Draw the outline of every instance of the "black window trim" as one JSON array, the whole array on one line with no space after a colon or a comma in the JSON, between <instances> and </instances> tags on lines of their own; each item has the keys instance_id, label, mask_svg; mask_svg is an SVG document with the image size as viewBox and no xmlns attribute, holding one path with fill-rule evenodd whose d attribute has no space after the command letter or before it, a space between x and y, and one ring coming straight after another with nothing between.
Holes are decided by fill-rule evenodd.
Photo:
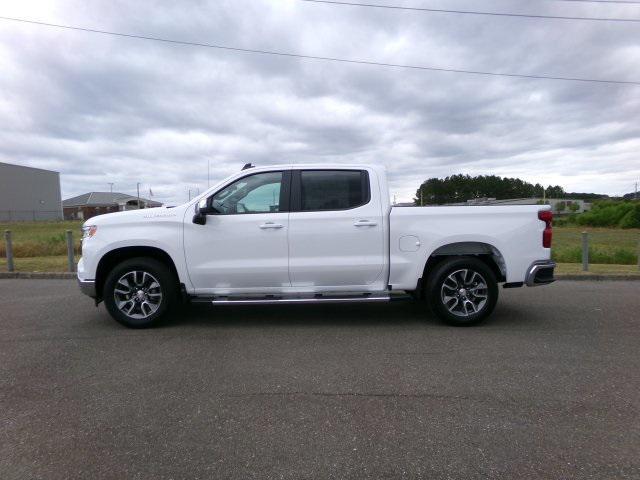
<instances>
[{"instance_id":1,"label":"black window trim","mask_svg":"<svg viewBox=\"0 0 640 480\"><path fill-rule=\"evenodd\" d=\"M357 169L347 168L343 169L337 168L311 168L309 169L296 169L292 170L291 189L290 212L316 212L339 211L344 211L351 210L365 206L371 202L371 194L369 176L369 171L362 169ZM350 172L356 172L360 173L361 181L361 187L364 193L364 201L357 205L351 207L338 209L333 208L325 209L302 210L301 181L301 172L314 172L316 171L326 172L329 171L339 172L343 171Z\"/></svg>"},{"instance_id":2,"label":"black window trim","mask_svg":"<svg viewBox=\"0 0 640 480\"><path fill-rule=\"evenodd\" d=\"M207 207L211 209L213 197L229 186L241 180L252 176L269 173L281 173L282 175L279 202L279 208L278 212L249 212L241 213L219 214L210 214L213 215L227 216L234 215L261 215L283 213L287 213L290 211L291 191L291 181L292 179L291 170L282 169L284 170L268 170L250 173L250 174L239 177L228 183L207 197Z\"/></svg>"}]
</instances>

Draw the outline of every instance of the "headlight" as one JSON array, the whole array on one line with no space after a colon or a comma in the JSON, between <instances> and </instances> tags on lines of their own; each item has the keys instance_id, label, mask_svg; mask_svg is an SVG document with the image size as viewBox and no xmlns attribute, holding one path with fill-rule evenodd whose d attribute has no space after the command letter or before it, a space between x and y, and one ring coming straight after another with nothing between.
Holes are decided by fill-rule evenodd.
<instances>
[{"instance_id":1,"label":"headlight","mask_svg":"<svg viewBox=\"0 0 640 480\"><path fill-rule=\"evenodd\" d=\"M82 235L82 239L84 239L92 237L96 234L97 230L97 226L95 225L86 225L88 226L83 226L81 227Z\"/></svg>"}]
</instances>

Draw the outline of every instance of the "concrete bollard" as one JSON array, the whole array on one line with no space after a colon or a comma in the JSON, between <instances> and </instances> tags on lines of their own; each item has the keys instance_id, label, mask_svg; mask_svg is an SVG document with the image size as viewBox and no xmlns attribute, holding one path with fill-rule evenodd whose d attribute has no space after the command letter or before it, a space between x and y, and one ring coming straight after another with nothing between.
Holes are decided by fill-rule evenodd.
<instances>
[{"instance_id":1,"label":"concrete bollard","mask_svg":"<svg viewBox=\"0 0 640 480\"><path fill-rule=\"evenodd\" d=\"M68 262L68 272L75 272L75 258L74 254L73 235L71 230L67 230L66 233L67 246Z\"/></svg>"},{"instance_id":2,"label":"concrete bollard","mask_svg":"<svg viewBox=\"0 0 640 480\"><path fill-rule=\"evenodd\" d=\"M13 272L15 270L14 263L12 247L12 236L11 231L7 230L5 232L6 255L7 261L7 268L9 272Z\"/></svg>"},{"instance_id":3,"label":"concrete bollard","mask_svg":"<svg viewBox=\"0 0 640 480\"><path fill-rule=\"evenodd\" d=\"M586 272L589 270L589 241L587 232L582 232L582 270Z\"/></svg>"}]
</instances>

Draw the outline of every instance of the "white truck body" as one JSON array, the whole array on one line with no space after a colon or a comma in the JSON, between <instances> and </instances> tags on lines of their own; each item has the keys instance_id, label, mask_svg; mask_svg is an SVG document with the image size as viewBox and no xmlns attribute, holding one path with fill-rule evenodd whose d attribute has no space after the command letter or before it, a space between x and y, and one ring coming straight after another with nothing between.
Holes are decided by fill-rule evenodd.
<instances>
[{"instance_id":1,"label":"white truck body","mask_svg":"<svg viewBox=\"0 0 640 480\"><path fill-rule=\"evenodd\" d=\"M197 297L272 296L288 297L343 292L378 294L419 289L430 259L443 256L473 255L492 260L497 279L509 286L552 282L553 266L550 249L543 246L543 232L549 225L539 219L539 212L549 210L549 206L479 206L391 207L384 168L363 165L278 165L244 170L215 185L199 196L180 206L136 210L98 216L88 220L84 227L93 227L95 234L83 239L81 260L78 265L78 279L84 292L100 300L106 272L100 269L110 262L149 251L170 262L185 295ZM276 194L281 195L278 211L249 211L246 202L259 203L269 184L256 189L255 198L237 202L232 213L203 215L205 224L195 223L194 216L218 197L247 182L248 177L255 179L282 174L282 180L269 203L277 203ZM325 205L322 192L308 193L310 206L300 207L304 181L308 177L317 190L333 173L337 182L345 176L352 191L357 171L363 180L362 202L352 208L326 208L331 201L329 193ZM542 269L550 269L551 275L536 281L535 276ZM356 200L358 192L348 194ZM228 207L221 201L219 209ZM321 208L313 209L313 201Z\"/></svg>"}]
</instances>

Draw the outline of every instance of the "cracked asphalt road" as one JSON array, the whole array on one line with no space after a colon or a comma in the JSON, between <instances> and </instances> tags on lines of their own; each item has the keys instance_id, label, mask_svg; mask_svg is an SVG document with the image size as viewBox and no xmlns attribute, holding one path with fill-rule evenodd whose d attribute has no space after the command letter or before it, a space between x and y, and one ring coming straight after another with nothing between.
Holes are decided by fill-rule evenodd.
<instances>
[{"instance_id":1,"label":"cracked asphalt road","mask_svg":"<svg viewBox=\"0 0 640 480\"><path fill-rule=\"evenodd\" d=\"M147 331L128 330L111 320L102 305L97 310L70 280L0 280L0 479L249 478L414 478L437 479L640 478L640 282L559 282L543 288L503 290L495 315L481 327L462 329L443 326L414 303L303 306L191 307L176 313L167 326Z\"/></svg>"}]
</instances>

